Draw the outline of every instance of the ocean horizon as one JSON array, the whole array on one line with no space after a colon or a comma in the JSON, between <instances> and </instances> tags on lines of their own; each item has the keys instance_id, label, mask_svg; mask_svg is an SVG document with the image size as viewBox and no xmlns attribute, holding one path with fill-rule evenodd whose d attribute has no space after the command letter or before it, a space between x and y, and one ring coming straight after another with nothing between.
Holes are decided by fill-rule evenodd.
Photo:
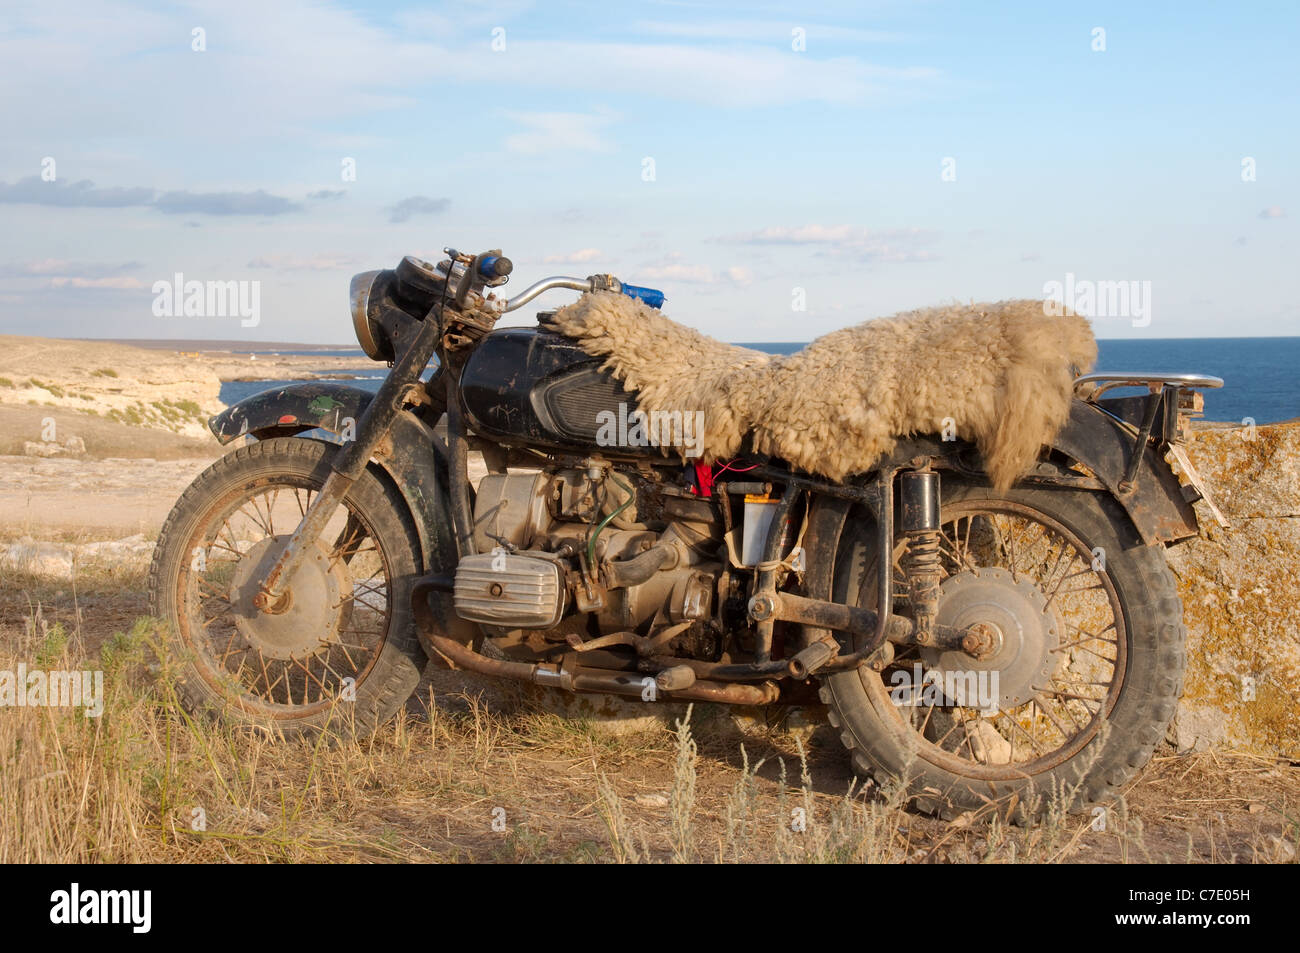
<instances>
[{"instance_id":1,"label":"ocean horizon","mask_svg":"<svg viewBox=\"0 0 1300 953\"><path fill-rule=\"evenodd\" d=\"M1131 372L1140 371L1209 374L1225 380L1223 389L1204 391L1206 421L1241 423L1248 420L1261 424L1274 423L1300 417L1300 337L1248 338L1099 339L1098 371ZM365 362L365 353L356 347L299 345L269 346L247 343L237 353L311 356L316 354L359 358L358 367L333 378L369 390L377 390L387 370L383 365ZM228 405L258 392L290 382L280 380L257 381L223 381L219 398ZM735 342L742 346L772 354L789 355L803 348L807 342Z\"/></svg>"}]
</instances>

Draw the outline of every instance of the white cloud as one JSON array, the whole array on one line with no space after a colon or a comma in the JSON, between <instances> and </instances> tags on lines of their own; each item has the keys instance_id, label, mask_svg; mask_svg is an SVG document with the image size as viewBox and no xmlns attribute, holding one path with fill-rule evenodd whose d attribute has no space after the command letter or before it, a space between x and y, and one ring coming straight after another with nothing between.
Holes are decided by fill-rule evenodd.
<instances>
[{"instance_id":1,"label":"white cloud","mask_svg":"<svg viewBox=\"0 0 1300 953\"><path fill-rule=\"evenodd\" d=\"M606 114L556 113L507 113L508 118L524 126L526 130L506 137L505 146L509 151L526 154L536 154L561 151L583 151L606 152L612 148L600 131L616 117Z\"/></svg>"},{"instance_id":2,"label":"white cloud","mask_svg":"<svg viewBox=\"0 0 1300 953\"><path fill-rule=\"evenodd\" d=\"M883 31L866 30L849 27L812 24L800 24L782 21L737 20L701 21L697 22L642 20L633 25L637 31L654 35L696 39L742 40L774 44L789 49L792 38L792 30L797 26L805 30L808 41L812 43L822 39L851 41L862 43L893 43L904 39L902 34Z\"/></svg>"},{"instance_id":3,"label":"white cloud","mask_svg":"<svg viewBox=\"0 0 1300 953\"><path fill-rule=\"evenodd\" d=\"M703 265L681 264L665 264L667 265L647 266L637 270L637 280L664 281L674 281L686 283L711 284L716 281L716 277L712 269Z\"/></svg>"},{"instance_id":4,"label":"white cloud","mask_svg":"<svg viewBox=\"0 0 1300 953\"><path fill-rule=\"evenodd\" d=\"M636 281L659 281L703 285L714 285L728 283L738 286L752 284L753 276L749 269L742 266L733 266L718 271L707 265L685 261L682 253L671 253L658 262L642 266L636 270Z\"/></svg>"},{"instance_id":5,"label":"white cloud","mask_svg":"<svg viewBox=\"0 0 1300 953\"><path fill-rule=\"evenodd\" d=\"M541 262L545 264L583 264L599 260L604 257L599 249L591 248L585 248L570 253L545 256Z\"/></svg>"},{"instance_id":6,"label":"white cloud","mask_svg":"<svg viewBox=\"0 0 1300 953\"><path fill-rule=\"evenodd\" d=\"M713 241L730 244L811 246L818 249L818 254L852 258L863 261L901 262L934 260L936 256L928 247L939 239L939 232L917 228L873 230L860 226L843 224L837 225L809 224L802 226L773 226L748 232L716 237Z\"/></svg>"},{"instance_id":7,"label":"white cloud","mask_svg":"<svg viewBox=\"0 0 1300 953\"><path fill-rule=\"evenodd\" d=\"M1265 208L1259 213L1259 217L1265 219L1279 219L1285 217L1285 212L1283 208L1279 206L1271 206Z\"/></svg>"},{"instance_id":8,"label":"white cloud","mask_svg":"<svg viewBox=\"0 0 1300 953\"><path fill-rule=\"evenodd\" d=\"M291 255L274 254L255 257L248 262L247 267L255 269L274 269L284 271L337 271L356 267L361 261L360 256L354 254L336 253L320 253L303 257Z\"/></svg>"},{"instance_id":9,"label":"white cloud","mask_svg":"<svg viewBox=\"0 0 1300 953\"><path fill-rule=\"evenodd\" d=\"M54 277L49 280L49 287L58 288L68 287L82 289L137 290L149 287L138 279L130 277L86 278L74 277Z\"/></svg>"},{"instance_id":10,"label":"white cloud","mask_svg":"<svg viewBox=\"0 0 1300 953\"><path fill-rule=\"evenodd\" d=\"M140 268L142 264L134 261L111 263L87 262L76 262L63 259L47 258L8 265L0 265L0 277L71 277L90 278L111 277Z\"/></svg>"},{"instance_id":11,"label":"white cloud","mask_svg":"<svg viewBox=\"0 0 1300 953\"><path fill-rule=\"evenodd\" d=\"M97 3L31 4L6 11L6 28L0 31L0 58L8 74L24 80L0 86L0 109L13 129L53 153L84 154L88 144L153 136L221 143L312 135L314 142L338 142L335 122L346 117L436 105L440 83L487 90L573 90L726 106L764 108L792 103L890 101L933 86L942 76L934 68L880 66L854 55L824 56L817 49L794 55L787 45L757 42L763 29L745 28L738 42L702 44L668 37L614 43L590 36L542 41L507 26L507 49L493 54L486 24L462 24L462 14L429 17L424 30L411 31L370 14L312 0L199 2L179 14L112 0ZM518 134L522 151L535 150L549 139L536 129ZM201 25L206 31L206 52L190 49L190 28ZM600 141L588 125L579 129L588 147Z\"/></svg>"}]
</instances>

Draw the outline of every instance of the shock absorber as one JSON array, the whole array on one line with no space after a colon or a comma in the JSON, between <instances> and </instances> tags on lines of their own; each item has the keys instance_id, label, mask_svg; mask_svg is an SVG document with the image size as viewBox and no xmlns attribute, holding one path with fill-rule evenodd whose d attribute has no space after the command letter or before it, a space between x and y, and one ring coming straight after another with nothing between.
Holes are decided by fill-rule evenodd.
<instances>
[{"instance_id":1,"label":"shock absorber","mask_svg":"<svg viewBox=\"0 0 1300 953\"><path fill-rule=\"evenodd\" d=\"M900 561L907 580L909 601L913 612L916 642L921 645L931 644L939 605L941 570L939 519L940 483L938 473L928 469L903 472L900 476L900 530L907 540L907 548Z\"/></svg>"}]
</instances>

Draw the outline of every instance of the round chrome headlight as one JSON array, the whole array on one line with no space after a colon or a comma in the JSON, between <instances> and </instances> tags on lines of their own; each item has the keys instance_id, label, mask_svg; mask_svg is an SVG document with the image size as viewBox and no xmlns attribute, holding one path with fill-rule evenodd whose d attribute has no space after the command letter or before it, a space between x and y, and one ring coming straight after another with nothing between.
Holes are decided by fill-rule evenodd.
<instances>
[{"instance_id":1,"label":"round chrome headlight","mask_svg":"<svg viewBox=\"0 0 1300 953\"><path fill-rule=\"evenodd\" d=\"M368 357L375 361L387 360L386 349L381 343L383 337L370 318L371 289L382 271L369 271L355 275L350 281L350 305L355 334L360 345Z\"/></svg>"}]
</instances>

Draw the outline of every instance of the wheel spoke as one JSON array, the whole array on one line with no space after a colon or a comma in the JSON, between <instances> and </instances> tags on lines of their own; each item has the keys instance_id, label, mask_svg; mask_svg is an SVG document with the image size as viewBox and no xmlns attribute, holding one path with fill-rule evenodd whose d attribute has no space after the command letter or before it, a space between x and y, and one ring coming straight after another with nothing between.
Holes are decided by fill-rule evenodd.
<instances>
[{"instance_id":1,"label":"wheel spoke","mask_svg":"<svg viewBox=\"0 0 1300 953\"><path fill-rule=\"evenodd\" d=\"M994 569L991 585L1032 585L1039 595L1032 604L1044 614L1045 643L1039 643L1046 687L1024 681L1013 689L1024 700L1014 710L1000 709L991 717L957 705L948 723L934 718L931 705L924 712L896 709L908 727L928 745L970 766L972 773L1006 763L1033 774L1034 766L1057 763L1067 750L1077 750L1098 728L1108 694L1117 691L1123 676L1123 631L1117 596L1103 568L1093 569L1091 548L1061 524L1023 503L999 500L975 499L944 506L938 538L944 572L944 593L956 574L984 579ZM932 654L913 646L899 649L892 672L908 650L935 665ZM993 731L1001 735L1008 745L995 753Z\"/></svg>"},{"instance_id":2,"label":"wheel spoke","mask_svg":"<svg viewBox=\"0 0 1300 953\"><path fill-rule=\"evenodd\" d=\"M327 563L306 571L321 573L334 597L320 601L307 617L323 620L319 638L328 636L323 622L336 612L331 639L306 655L297 649L282 654L286 636L297 639L275 615L241 614L249 610L232 603L234 588L249 585L248 553L255 545L261 553L278 528L296 524L308 511L318 490L292 481L264 478L250 483L242 495L211 511L195 532L193 546L202 546L208 557L201 569L188 571L194 585L178 589L183 630L199 650L198 657L210 679L250 702L308 710L335 700L344 676L363 679L384 645L392 620L392 592L388 558L367 522L345 501L346 518L336 536ZM312 633L307 630L297 644L308 649Z\"/></svg>"}]
</instances>

